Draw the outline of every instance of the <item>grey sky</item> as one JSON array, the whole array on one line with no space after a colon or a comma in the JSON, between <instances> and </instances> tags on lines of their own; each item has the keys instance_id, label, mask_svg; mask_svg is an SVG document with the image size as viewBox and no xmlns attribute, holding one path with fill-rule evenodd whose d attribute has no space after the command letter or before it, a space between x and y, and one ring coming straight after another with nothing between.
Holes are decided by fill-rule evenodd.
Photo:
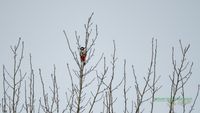
<instances>
[{"instance_id":1,"label":"grey sky","mask_svg":"<svg viewBox=\"0 0 200 113\"><path fill-rule=\"evenodd\" d=\"M117 50L117 55L119 59L117 63L119 71L117 75L120 79L122 72L123 59L127 59L128 62L127 67L130 79L133 81L131 70L131 65L134 65L138 75L142 76L146 73L150 58L151 46L151 38L154 37L158 39L158 74L162 76L159 84L164 86L164 88L160 90L159 97L166 97L168 92L164 89L168 87L169 80L168 75L170 74L171 64L171 47L174 46L179 49L178 40L181 39L184 44L191 44L191 48L188 56L194 63L193 74L186 89L188 90L187 95L190 97L194 96L194 91L200 82L200 52L199 54L200 42L200 1L196 0L167 0L163 1L153 0L149 1L135 0L103 0L99 1L89 0L72 0L74 1L66 0L55 1L43 0L27 1L23 0L17 1L6 1L0 0L0 51L1 55L0 60L0 65L5 64L9 68L11 61L11 52L9 46L15 44L18 38L21 37L25 42L25 51L26 53L25 64L28 65L28 54L32 52L34 66L36 69L41 68L47 73L52 72L52 65L56 64L58 72L58 76L61 85L67 83L61 79L66 75L66 63L69 62L74 67L72 58L67 47L67 44L62 31L65 29L69 36L72 43L75 44L74 30L77 30L80 35L84 38L84 27L83 25L93 11L95 14L93 20L94 24L97 24L99 29L99 37L96 44L96 53L95 57L99 58L101 53L104 52L105 56L109 58L112 52L112 40L116 40ZM162 103L163 107L156 108L157 111L164 109L168 105ZM198 99L196 106L200 106L200 99ZM200 110L198 107L194 113L198 113Z\"/></svg>"}]
</instances>

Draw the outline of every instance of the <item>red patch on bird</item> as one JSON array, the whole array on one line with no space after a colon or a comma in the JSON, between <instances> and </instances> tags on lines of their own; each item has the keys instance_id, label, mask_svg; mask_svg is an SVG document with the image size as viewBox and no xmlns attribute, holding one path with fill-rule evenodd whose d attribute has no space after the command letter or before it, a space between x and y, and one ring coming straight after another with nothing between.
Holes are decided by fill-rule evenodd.
<instances>
[{"instance_id":1,"label":"red patch on bird","mask_svg":"<svg viewBox=\"0 0 200 113\"><path fill-rule=\"evenodd\" d=\"M85 62L86 58L86 55L84 54L80 56L81 60L81 62Z\"/></svg>"}]
</instances>

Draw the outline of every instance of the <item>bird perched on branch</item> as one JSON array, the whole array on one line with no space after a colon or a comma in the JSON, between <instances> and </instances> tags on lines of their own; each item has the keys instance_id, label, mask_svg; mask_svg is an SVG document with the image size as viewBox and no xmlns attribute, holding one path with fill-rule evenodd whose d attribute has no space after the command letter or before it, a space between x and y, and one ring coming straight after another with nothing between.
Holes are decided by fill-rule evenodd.
<instances>
[{"instance_id":1,"label":"bird perched on branch","mask_svg":"<svg viewBox=\"0 0 200 113\"><path fill-rule=\"evenodd\" d=\"M80 59L84 66L86 63L86 48L85 47L81 47L80 50Z\"/></svg>"}]
</instances>

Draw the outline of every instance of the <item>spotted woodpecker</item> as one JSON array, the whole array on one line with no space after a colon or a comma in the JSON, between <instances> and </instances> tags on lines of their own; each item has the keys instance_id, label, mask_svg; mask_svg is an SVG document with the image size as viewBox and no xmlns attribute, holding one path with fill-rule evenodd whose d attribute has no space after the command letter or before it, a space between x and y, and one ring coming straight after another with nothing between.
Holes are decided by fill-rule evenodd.
<instances>
[{"instance_id":1,"label":"spotted woodpecker","mask_svg":"<svg viewBox=\"0 0 200 113\"><path fill-rule=\"evenodd\" d=\"M81 47L80 50L80 59L84 66L86 63L86 51L85 47Z\"/></svg>"}]
</instances>

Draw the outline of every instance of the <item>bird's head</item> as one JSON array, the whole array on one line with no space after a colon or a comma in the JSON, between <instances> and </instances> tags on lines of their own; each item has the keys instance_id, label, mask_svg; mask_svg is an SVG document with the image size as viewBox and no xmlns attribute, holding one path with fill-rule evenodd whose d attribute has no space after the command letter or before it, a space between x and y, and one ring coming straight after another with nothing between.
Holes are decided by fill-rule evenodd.
<instances>
[{"instance_id":1,"label":"bird's head","mask_svg":"<svg viewBox=\"0 0 200 113\"><path fill-rule=\"evenodd\" d=\"M82 47L79 49L83 51L83 50L86 48Z\"/></svg>"}]
</instances>

